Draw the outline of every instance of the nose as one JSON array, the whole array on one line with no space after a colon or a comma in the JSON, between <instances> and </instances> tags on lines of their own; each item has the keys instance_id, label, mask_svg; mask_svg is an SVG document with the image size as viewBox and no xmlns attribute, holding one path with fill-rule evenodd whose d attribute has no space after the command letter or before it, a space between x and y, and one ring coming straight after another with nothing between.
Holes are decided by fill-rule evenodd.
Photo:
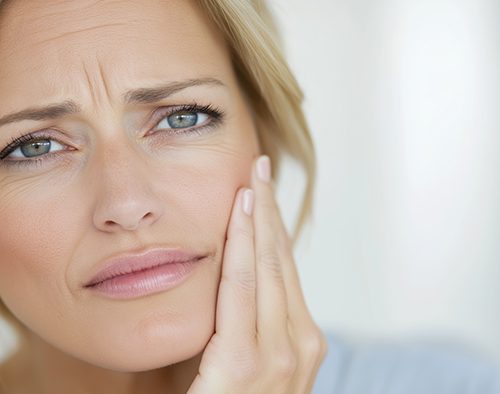
<instances>
[{"instance_id":1,"label":"nose","mask_svg":"<svg viewBox=\"0 0 500 394\"><path fill-rule=\"evenodd\" d=\"M115 149L111 152L107 152L96 166L98 187L97 198L93 219L94 226L99 230L104 232L135 231L142 227L150 225L155 222L163 215L164 205L152 189L152 181L145 166L144 162L133 149Z\"/></svg>"}]
</instances>

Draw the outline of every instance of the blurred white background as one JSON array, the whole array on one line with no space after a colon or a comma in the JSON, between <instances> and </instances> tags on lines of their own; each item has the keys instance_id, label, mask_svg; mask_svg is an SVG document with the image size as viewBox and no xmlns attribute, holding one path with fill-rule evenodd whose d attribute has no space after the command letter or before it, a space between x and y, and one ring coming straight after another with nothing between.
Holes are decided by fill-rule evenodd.
<instances>
[{"instance_id":1,"label":"blurred white background","mask_svg":"<svg viewBox=\"0 0 500 394\"><path fill-rule=\"evenodd\" d=\"M500 1L490 0L270 0L282 29L288 59L306 95L305 107L317 148L319 171L314 222L297 248L297 260L306 297L313 314L322 327L340 333L368 339L381 338L434 337L463 342L500 358L500 146ZM290 171L285 177L278 195L285 213L291 212L290 189L296 178Z\"/></svg>"}]
</instances>

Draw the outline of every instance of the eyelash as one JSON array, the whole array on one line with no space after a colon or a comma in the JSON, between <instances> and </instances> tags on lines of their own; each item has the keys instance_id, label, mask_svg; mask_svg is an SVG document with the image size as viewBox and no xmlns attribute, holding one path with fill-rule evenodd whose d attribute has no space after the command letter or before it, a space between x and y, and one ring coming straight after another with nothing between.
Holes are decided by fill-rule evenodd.
<instances>
[{"instance_id":1,"label":"eyelash","mask_svg":"<svg viewBox=\"0 0 500 394\"><path fill-rule=\"evenodd\" d=\"M157 129L155 133L163 131L174 135L195 133L201 135L206 129L215 127L221 124L226 114L219 108L215 107L210 104L203 106L195 103L171 107L164 107L154 113L153 116L154 128L165 119L172 115L184 112L193 113L203 113L209 116L210 120L209 122L200 126L196 126L189 128L185 128ZM63 144L55 139L50 135L43 132L35 132L15 138L0 152L0 166L17 166L19 167L38 166L42 164L50 157L56 156L65 150L58 151L54 153L47 153L38 157L33 159L11 160L5 160L5 157L12 153L19 147L29 142L45 140L51 140Z\"/></svg>"}]
</instances>

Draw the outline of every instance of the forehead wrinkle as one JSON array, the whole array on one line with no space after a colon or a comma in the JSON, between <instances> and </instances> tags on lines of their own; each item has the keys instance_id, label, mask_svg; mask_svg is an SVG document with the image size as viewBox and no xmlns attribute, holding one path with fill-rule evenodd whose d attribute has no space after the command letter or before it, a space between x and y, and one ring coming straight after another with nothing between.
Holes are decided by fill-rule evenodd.
<instances>
[{"instance_id":1,"label":"forehead wrinkle","mask_svg":"<svg viewBox=\"0 0 500 394\"><path fill-rule=\"evenodd\" d=\"M104 102L110 103L112 100L109 87L105 76L103 67L96 54L95 65L91 67L87 66L83 61L82 66L89 88L92 100L96 104L96 108L104 108Z\"/></svg>"},{"instance_id":2,"label":"forehead wrinkle","mask_svg":"<svg viewBox=\"0 0 500 394\"><path fill-rule=\"evenodd\" d=\"M104 91L109 100L111 100L110 90L109 90L104 73L104 71L101 63L97 57L96 60L98 67L99 75L102 82L103 88L104 86Z\"/></svg>"},{"instance_id":3,"label":"forehead wrinkle","mask_svg":"<svg viewBox=\"0 0 500 394\"><path fill-rule=\"evenodd\" d=\"M104 28L116 26L128 26L131 24L129 23L117 22L115 23L108 23L100 25L84 28L77 30L63 33L59 35L52 37L50 37L40 41L37 41L36 44L45 44L49 42L67 38L73 35L94 30L98 30Z\"/></svg>"}]
</instances>

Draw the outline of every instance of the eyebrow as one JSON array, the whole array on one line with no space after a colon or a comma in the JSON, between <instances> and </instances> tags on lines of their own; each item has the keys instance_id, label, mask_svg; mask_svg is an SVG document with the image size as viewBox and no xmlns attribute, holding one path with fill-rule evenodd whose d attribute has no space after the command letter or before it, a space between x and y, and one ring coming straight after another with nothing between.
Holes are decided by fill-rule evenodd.
<instances>
[{"instance_id":1,"label":"eyebrow","mask_svg":"<svg viewBox=\"0 0 500 394\"><path fill-rule=\"evenodd\" d=\"M218 79L210 77L204 78L190 79L182 81L176 81L152 87L134 89L128 91L123 94L123 101L127 104L148 104L160 101L182 90L190 87L203 85L226 86L223 82ZM71 100L67 100L60 103L47 105L42 107L33 107L3 116L0 120L0 126L11 123L27 120L41 120L54 119L80 112L81 108L78 104Z\"/></svg>"}]
</instances>

